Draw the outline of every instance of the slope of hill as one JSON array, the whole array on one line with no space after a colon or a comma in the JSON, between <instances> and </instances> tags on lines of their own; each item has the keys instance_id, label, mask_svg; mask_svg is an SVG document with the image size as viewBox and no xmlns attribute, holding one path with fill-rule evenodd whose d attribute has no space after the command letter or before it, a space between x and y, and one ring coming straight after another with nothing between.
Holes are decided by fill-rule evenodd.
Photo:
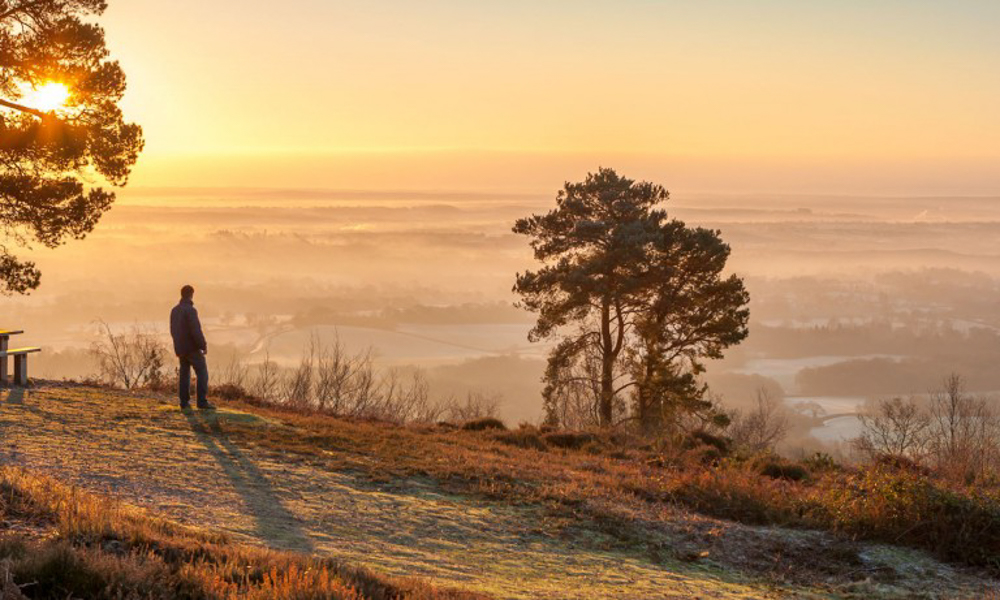
<instances>
[{"instance_id":1,"label":"slope of hill","mask_svg":"<svg viewBox=\"0 0 1000 600\"><path fill-rule=\"evenodd\" d=\"M4 393L0 406L1 462L30 472L3 471L7 482L43 475L108 497L121 506L209 532L221 532L230 546L253 545L330 559L337 565L368 568L391 581L416 578L438 586L499 598L759 598L801 597L966 598L995 590L995 582L978 571L940 563L918 551L851 541L822 532L744 525L700 515L608 485L611 476L631 468L627 458L511 445L494 434L450 430L444 427L394 427L233 403L217 413L182 413L163 398L82 387L53 385ZM6 529L23 530L16 515L7 514ZM422 584L413 584L420 594L444 594Z\"/></svg>"}]
</instances>

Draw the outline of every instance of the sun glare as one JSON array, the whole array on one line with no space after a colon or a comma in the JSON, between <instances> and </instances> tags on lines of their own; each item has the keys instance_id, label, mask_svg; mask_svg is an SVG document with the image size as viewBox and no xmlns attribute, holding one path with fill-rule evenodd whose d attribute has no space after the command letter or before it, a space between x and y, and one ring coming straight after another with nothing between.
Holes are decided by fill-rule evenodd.
<instances>
[{"instance_id":1,"label":"sun glare","mask_svg":"<svg viewBox=\"0 0 1000 600\"><path fill-rule=\"evenodd\" d=\"M29 89L24 95L22 101L27 106L45 112L56 110L63 107L70 97L70 91L66 85L58 82L50 82L36 89Z\"/></svg>"}]
</instances>

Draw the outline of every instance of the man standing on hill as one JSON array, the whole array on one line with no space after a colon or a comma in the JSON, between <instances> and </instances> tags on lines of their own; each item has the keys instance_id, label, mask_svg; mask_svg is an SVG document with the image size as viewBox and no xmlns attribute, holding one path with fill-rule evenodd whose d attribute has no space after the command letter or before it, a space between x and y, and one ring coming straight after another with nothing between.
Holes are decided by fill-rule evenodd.
<instances>
[{"instance_id":1,"label":"man standing on hill","mask_svg":"<svg viewBox=\"0 0 1000 600\"><path fill-rule=\"evenodd\" d=\"M207 346L198 315L193 303L194 288L186 284L181 290L181 301L171 310L170 327L175 353L179 360L179 394L181 410L190 409L190 387L191 369L194 368L197 381L197 405L200 410L215 410L214 406L207 402L208 380L208 371L206 359Z\"/></svg>"}]
</instances>

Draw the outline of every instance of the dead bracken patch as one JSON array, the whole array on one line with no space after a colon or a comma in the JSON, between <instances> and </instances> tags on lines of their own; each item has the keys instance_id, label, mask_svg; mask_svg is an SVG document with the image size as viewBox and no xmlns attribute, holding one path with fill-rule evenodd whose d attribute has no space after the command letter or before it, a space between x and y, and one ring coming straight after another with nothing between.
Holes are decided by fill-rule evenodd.
<instances>
[{"instance_id":1,"label":"dead bracken patch","mask_svg":"<svg viewBox=\"0 0 1000 600\"><path fill-rule=\"evenodd\" d=\"M6 501L3 512L5 521L52 522L58 533L44 540L8 533L0 537L0 597L41 599L73 597L138 599L143 598L268 599L327 598L348 600L362 598L406 598L472 600L487 597L471 593L441 590L420 582L392 582L361 569L349 568L333 560L262 549L235 543L224 536L182 526L124 505L108 497L91 494L17 468L0 468L0 484Z\"/></svg>"}]
</instances>

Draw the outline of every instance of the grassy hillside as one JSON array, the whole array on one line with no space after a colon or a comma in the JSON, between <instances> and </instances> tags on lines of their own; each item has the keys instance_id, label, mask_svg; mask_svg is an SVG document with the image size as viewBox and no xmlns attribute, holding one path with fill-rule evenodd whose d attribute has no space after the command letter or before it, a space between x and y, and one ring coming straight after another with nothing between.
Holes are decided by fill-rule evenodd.
<instances>
[{"instance_id":1,"label":"grassy hillside","mask_svg":"<svg viewBox=\"0 0 1000 600\"><path fill-rule=\"evenodd\" d=\"M258 597L733 598L812 597L955 598L981 597L997 587L989 573L884 543L901 541L937 552L917 537L894 539L891 528L850 528L857 511L842 495L842 521L821 517L834 489L868 491L856 481L840 489L837 482L857 474L833 473L798 482L754 476L751 466L705 466L690 457L672 462L657 452L599 436L546 434L535 431L466 431L449 426L400 427L379 423L351 421L231 402L216 414L183 414L162 398L89 388L51 386L6 394L0 404L1 460L10 466L2 474L6 528L1 548L8 580L24 585L23 594L30 598L101 597ZM81 574L79 580L54 577L68 563Z\"/></svg>"}]
</instances>

